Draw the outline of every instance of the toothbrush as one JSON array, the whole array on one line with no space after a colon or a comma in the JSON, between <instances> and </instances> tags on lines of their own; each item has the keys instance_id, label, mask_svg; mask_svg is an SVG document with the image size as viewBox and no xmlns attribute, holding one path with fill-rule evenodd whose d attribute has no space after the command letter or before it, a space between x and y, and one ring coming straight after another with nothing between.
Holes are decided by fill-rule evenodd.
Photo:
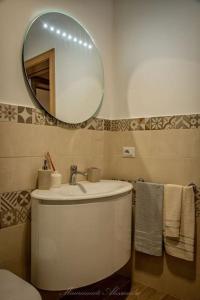
<instances>
[{"instance_id":1,"label":"toothbrush","mask_svg":"<svg viewBox=\"0 0 200 300\"><path fill-rule=\"evenodd\" d=\"M56 170L51 158L50 154L51 153L47 152L47 157L54 172L56 171L54 170Z\"/></svg>"}]
</instances>

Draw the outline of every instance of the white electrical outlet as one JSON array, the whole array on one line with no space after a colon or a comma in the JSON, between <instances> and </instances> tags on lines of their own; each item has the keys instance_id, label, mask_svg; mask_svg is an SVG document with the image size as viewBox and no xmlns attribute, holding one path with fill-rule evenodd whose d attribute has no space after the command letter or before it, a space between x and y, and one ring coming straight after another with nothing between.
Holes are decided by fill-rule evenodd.
<instances>
[{"instance_id":1,"label":"white electrical outlet","mask_svg":"<svg viewBox=\"0 0 200 300\"><path fill-rule=\"evenodd\" d=\"M135 147L130 147L124 146L122 150L122 156L125 157L135 157Z\"/></svg>"}]
</instances>

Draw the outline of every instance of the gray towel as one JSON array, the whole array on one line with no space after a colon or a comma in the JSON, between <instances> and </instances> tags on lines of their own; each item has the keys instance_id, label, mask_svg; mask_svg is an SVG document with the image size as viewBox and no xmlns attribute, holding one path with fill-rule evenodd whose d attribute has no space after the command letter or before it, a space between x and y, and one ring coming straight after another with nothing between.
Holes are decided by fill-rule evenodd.
<instances>
[{"instance_id":1,"label":"gray towel","mask_svg":"<svg viewBox=\"0 0 200 300\"><path fill-rule=\"evenodd\" d=\"M158 256L162 256L162 242L163 220L163 205L164 189L164 185L145 182L137 182L136 187L136 203L135 226L135 250L148 254Z\"/></svg>"}]
</instances>

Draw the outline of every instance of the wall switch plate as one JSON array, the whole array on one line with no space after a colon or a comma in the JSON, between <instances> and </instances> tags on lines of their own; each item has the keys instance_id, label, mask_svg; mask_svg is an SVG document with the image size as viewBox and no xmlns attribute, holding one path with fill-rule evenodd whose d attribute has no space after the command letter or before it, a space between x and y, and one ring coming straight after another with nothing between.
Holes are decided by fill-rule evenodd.
<instances>
[{"instance_id":1,"label":"wall switch plate","mask_svg":"<svg viewBox=\"0 0 200 300\"><path fill-rule=\"evenodd\" d=\"M125 157L135 157L135 147L130 147L124 146L122 152L122 156Z\"/></svg>"}]
</instances>

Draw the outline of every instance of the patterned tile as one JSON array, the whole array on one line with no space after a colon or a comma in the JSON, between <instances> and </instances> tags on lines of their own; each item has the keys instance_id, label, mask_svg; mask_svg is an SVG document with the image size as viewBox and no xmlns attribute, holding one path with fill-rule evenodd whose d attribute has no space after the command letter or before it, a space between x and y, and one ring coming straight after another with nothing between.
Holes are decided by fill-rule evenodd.
<instances>
[{"instance_id":1,"label":"patterned tile","mask_svg":"<svg viewBox=\"0 0 200 300\"><path fill-rule=\"evenodd\" d=\"M45 112L36 108L36 109L33 110L33 124L40 125L45 125L46 121L45 114Z\"/></svg>"},{"instance_id":2,"label":"patterned tile","mask_svg":"<svg viewBox=\"0 0 200 300\"><path fill-rule=\"evenodd\" d=\"M13 105L1 104L0 105L0 121L3 122L17 122L18 111L18 107Z\"/></svg>"},{"instance_id":3,"label":"patterned tile","mask_svg":"<svg viewBox=\"0 0 200 300\"><path fill-rule=\"evenodd\" d=\"M104 130L109 131L111 130L111 121L106 119L104 121Z\"/></svg>"},{"instance_id":4,"label":"patterned tile","mask_svg":"<svg viewBox=\"0 0 200 300\"><path fill-rule=\"evenodd\" d=\"M76 129L85 128L87 125L87 121L80 123L75 124L67 123L63 122L58 120L57 122L57 126L67 129Z\"/></svg>"},{"instance_id":5,"label":"patterned tile","mask_svg":"<svg viewBox=\"0 0 200 300\"><path fill-rule=\"evenodd\" d=\"M129 130L130 124L130 119L122 119L118 120L112 120L111 123L111 131L124 131Z\"/></svg>"},{"instance_id":6,"label":"patterned tile","mask_svg":"<svg viewBox=\"0 0 200 300\"><path fill-rule=\"evenodd\" d=\"M30 191L20 191L16 192L0 193L0 206L1 204L0 211L0 227L2 228L26 222L27 220L30 216L31 200Z\"/></svg>"},{"instance_id":7,"label":"patterned tile","mask_svg":"<svg viewBox=\"0 0 200 300\"><path fill-rule=\"evenodd\" d=\"M159 130L163 129L163 117L152 117L151 120L151 130Z\"/></svg>"},{"instance_id":8,"label":"patterned tile","mask_svg":"<svg viewBox=\"0 0 200 300\"><path fill-rule=\"evenodd\" d=\"M17 199L17 203L19 208L22 209L28 209L30 206L31 198L30 191L23 191L19 192Z\"/></svg>"},{"instance_id":9,"label":"patterned tile","mask_svg":"<svg viewBox=\"0 0 200 300\"><path fill-rule=\"evenodd\" d=\"M119 127L118 122L119 124L118 120L111 120L111 131L119 131Z\"/></svg>"},{"instance_id":10,"label":"patterned tile","mask_svg":"<svg viewBox=\"0 0 200 300\"><path fill-rule=\"evenodd\" d=\"M176 116L175 119L175 128L178 129L187 129L191 128L190 120L190 116L188 115L189 116L185 116L187 115L183 116L179 115L181 116Z\"/></svg>"},{"instance_id":11,"label":"patterned tile","mask_svg":"<svg viewBox=\"0 0 200 300\"><path fill-rule=\"evenodd\" d=\"M200 114L194 114L196 115L191 115L190 118L190 124L191 128L200 128Z\"/></svg>"},{"instance_id":12,"label":"patterned tile","mask_svg":"<svg viewBox=\"0 0 200 300\"><path fill-rule=\"evenodd\" d=\"M145 130L151 130L151 118L145 118Z\"/></svg>"},{"instance_id":13,"label":"patterned tile","mask_svg":"<svg viewBox=\"0 0 200 300\"><path fill-rule=\"evenodd\" d=\"M135 119L130 119L129 127L129 131L140 130L145 130L145 118L137 118Z\"/></svg>"},{"instance_id":14,"label":"patterned tile","mask_svg":"<svg viewBox=\"0 0 200 300\"><path fill-rule=\"evenodd\" d=\"M1 193L0 196L0 203L1 205L0 210L3 211L7 211L11 209L15 209L17 206L17 200L20 192L7 192L5 193Z\"/></svg>"},{"instance_id":15,"label":"patterned tile","mask_svg":"<svg viewBox=\"0 0 200 300\"><path fill-rule=\"evenodd\" d=\"M176 127L176 117L174 116L165 116L167 117L163 117L163 128L161 129L175 129Z\"/></svg>"},{"instance_id":16,"label":"patterned tile","mask_svg":"<svg viewBox=\"0 0 200 300\"><path fill-rule=\"evenodd\" d=\"M30 208L27 210L23 209L19 211L17 211L18 217L18 223L25 223L29 220L31 220L31 208Z\"/></svg>"},{"instance_id":17,"label":"patterned tile","mask_svg":"<svg viewBox=\"0 0 200 300\"><path fill-rule=\"evenodd\" d=\"M45 125L52 126L56 126L57 124L57 119L54 117L46 113L45 116Z\"/></svg>"},{"instance_id":18,"label":"patterned tile","mask_svg":"<svg viewBox=\"0 0 200 300\"><path fill-rule=\"evenodd\" d=\"M79 123L79 128L83 128L82 129L86 128L91 121L91 119L89 120L87 120L81 123Z\"/></svg>"},{"instance_id":19,"label":"patterned tile","mask_svg":"<svg viewBox=\"0 0 200 300\"><path fill-rule=\"evenodd\" d=\"M28 107L18 106L18 123L21 123L32 124L33 122L32 118L33 112L34 109Z\"/></svg>"},{"instance_id":20,"label":"patterned tile","mask_svg":"<svg viewBox=\"0 0 200 300\"><path fill-rule=\"evenodd\" d=\"M103 119L93 118L89 124L88 124L87 128L91 130L104 130L104 121Z\"/></svg>"},{"instance_id":21,"label":"patterned tile","mask_svg":"<svg viewBox=\"0 0 200 300\"><path fill-rule=\"evenodd\" d=\"M124 131L129 130L130 126L130 120L132 119L123 119L118 121L121 121L119 123L120 131Z\"/></svg>"},{"instance_id":22,"label":"patterned tile","mask_svg":"<svg viewBox=\"0 0 200 300\"><path fill-rule=\"evenodd\" d=\"M65 123L59 120L57 120L57 126L63 128L68 129L69 128L67 123Z\"/></svg>"},{"instance_id":23,"label":"patterned tile","mask_svg":"<svg viewBox=\"0 0 200 300\"><path fill-rule=\"evenodd\" d=\"M0 228L3 228L15 225L19 224L18 223L18 214L17 210L13 209L12 209L5 211L1 211L0 216Z\"/></svg>"}]
</instances>

